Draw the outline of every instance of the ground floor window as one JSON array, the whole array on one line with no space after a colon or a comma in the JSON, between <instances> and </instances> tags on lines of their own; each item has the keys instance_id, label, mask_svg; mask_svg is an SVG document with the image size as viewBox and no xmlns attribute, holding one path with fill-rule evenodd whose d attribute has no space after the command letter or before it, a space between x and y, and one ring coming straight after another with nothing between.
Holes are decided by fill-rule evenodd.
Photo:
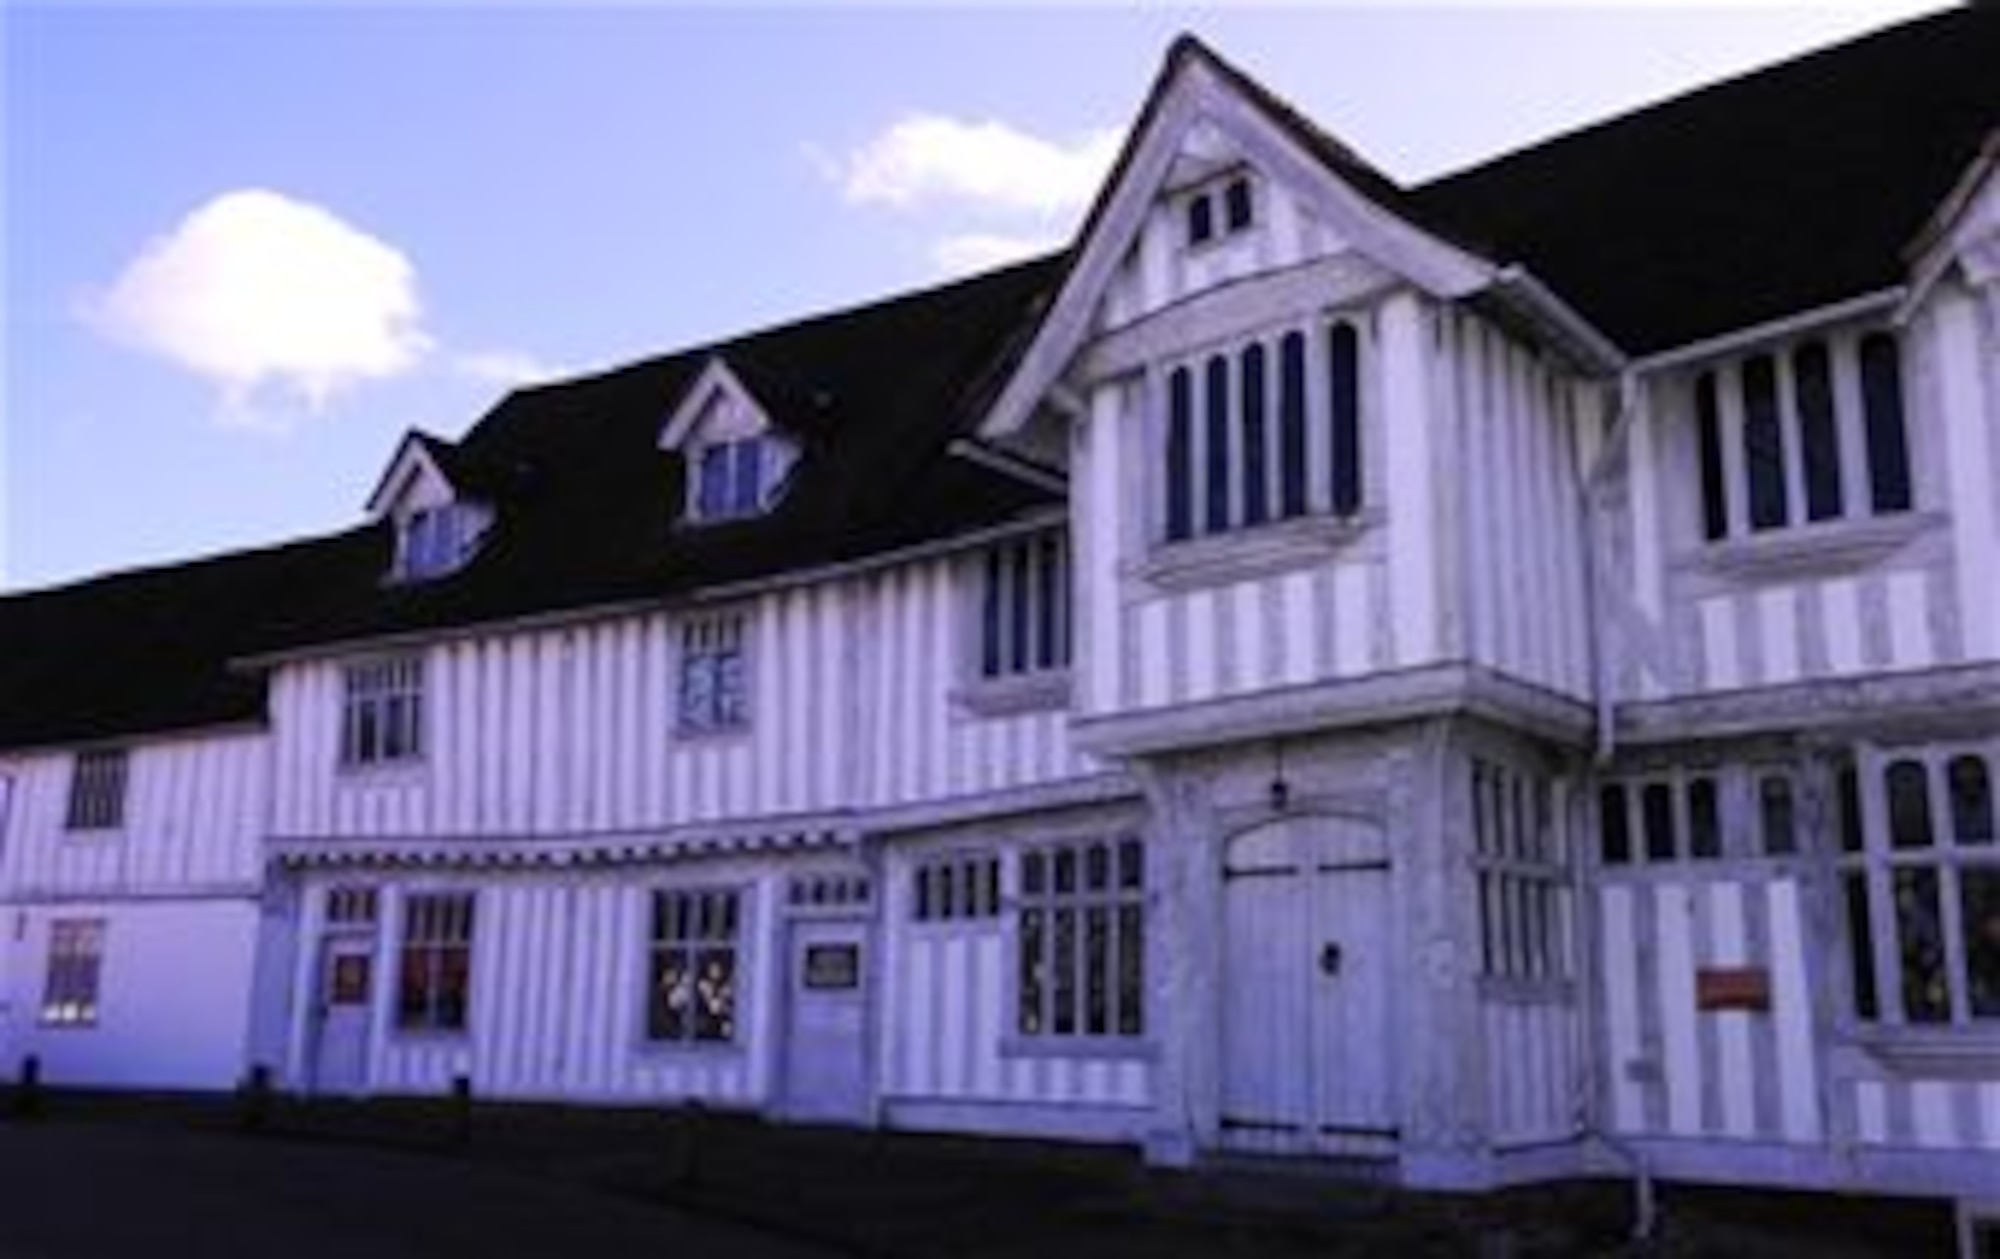
<instances>
[{"instance_id":1,"label":"ground floor window","mask_svg":"<svg viewBox=\"0 0 2000 1259\"><path fill-rule=\"evenodd\" d=\"M471 893L413 895L405 901L400 956L396 1023L400 1030L454 1032L467 1028L471 981L475 899Z\"/></svg>"},{"instance_id":2,"label":"ground floor window","mask_svg":"<svg viewBox=\"0 0 2000 1259\"><path fill-rule=\"evenodd\" d=\"M1993 777L2000 746L1987 745L1867 754L1840 775L1837 797L1843 912L1850 948L1850 994L1855 1017L1863 1022L1944 1028L2000 1024L2000 816L1996 816Z\"/></svg>"},{"instance_id":3,"label":"ground floor window","mask_svg":"<svg viewBox=\"0 0 2000 1259\"><path fill-rule=\"evenodd\" d=\"M736 1038L738 989L737 985L740 917L738 890L725 888L660 890L654 894L650 950L646 1034L650 1041L667 1044L731 1043Z\"/></svg>"},{"instance_id":4,"label":"ground floor window","mask_svg":"<svg viewBox=\"0 0 2000 1259\"><path fill-rule=\"evenodd\" d=\"M1550 782L1493 762L1474 760L1472 768L1473 835L1481 911L1481 972L1489 978L1534 982L1563 980L1570 975L1568 867L1553 821Z\"/></svg>"},{"instance_id":5,"label":"ground floor window","mask_svg":"<svg viewBox=\"0 0 2000 1259\"><path fill-rule=\"evenodd\" d=\"M1145 849L1136 837L1039 845L1020 854L1020 890L1017 924L1017 1029L1022 1036L1040 1038L1140 1037L1145 1031Z\"/></svg>"},{"instance_id":6,"label":"ground floor window","mask_svg":"<svg viewBox=\"0 0 2000 1259\"><path fill-rule=\"evenodd\" d=\"M97 1023L105 924L101 919L57 919L50 924L50 937L41 1019L42 1023L54 1026L90 1026Z\"/></svg>"}]
</instances>

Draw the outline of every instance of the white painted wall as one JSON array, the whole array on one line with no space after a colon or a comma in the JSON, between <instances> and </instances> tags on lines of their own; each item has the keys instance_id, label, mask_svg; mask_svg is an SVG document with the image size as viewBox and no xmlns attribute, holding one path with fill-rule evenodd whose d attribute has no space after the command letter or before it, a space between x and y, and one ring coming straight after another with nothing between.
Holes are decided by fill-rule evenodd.
<instances>
[{"instance_id":1,"label":"white painted wall","mask_svg":"<svg viewBox=\"0 0 2000 1259\"><path fill-rule=\"evenodd\" d=\"M44 1080L52 1084L145 1088L223 1089L237 1084L243 1070L258 911L252 900L85 900L5 908L4 966L0 966L6 1009L0 1062L10 1078L25 1054L40 1056ZM99 919L105 924L97 1020L89 1027L47 1027L40 1022L51 922L61 919Z\"/></svg>"}]
</instances>

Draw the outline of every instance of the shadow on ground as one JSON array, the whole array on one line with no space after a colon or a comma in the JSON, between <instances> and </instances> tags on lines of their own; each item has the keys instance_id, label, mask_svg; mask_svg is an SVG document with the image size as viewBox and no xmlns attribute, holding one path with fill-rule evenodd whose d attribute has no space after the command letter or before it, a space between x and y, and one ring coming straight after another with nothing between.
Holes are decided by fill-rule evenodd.
<instances>
[{"instance_id":1,"label":"shadow on ground","mask_svg":"<svg viewBox=\"0 0 2000 1259\"><path fill-rule=\"evenodd\" d=\"M669 1242L678 1253L866 1256L872 1259L1176 1256L1467 1256L1490 1259L1542 1256L1913 1256L1951 1253L1951 1211L1939 1203L1687 1188L1663 1190L1663 1229L1648 1245L1632 1241L1629 1185L1587 1181L1472 1197L1404 1192L1295 1172L1212 1170L1191 1174L1147 1170L1127 1149L765 1125L754 1118L693 1110L588 1109L387 1100L347 1103L269 1098L253 1109L215 1099L70 1094L44 1098L40 1116L0 1123L0 1192L15 1205L0 1209L0 1255L114 1254L122 1248L65 1249L67 1234L24 1232L23 1199L41 1176L57 1196L65 1158L95 1204L116 1204L147 1237L175 1236L249 1217L279 1237L289 1221L308 1242L287 1255L608 1254ZM130 1195L113 1182L122 1174L145 1178L163 1157L176 1160L168 1184ZM237 1223L244 1250L201 1248L200 1254L261 1253Z\"/></svg>"}]
</instances>

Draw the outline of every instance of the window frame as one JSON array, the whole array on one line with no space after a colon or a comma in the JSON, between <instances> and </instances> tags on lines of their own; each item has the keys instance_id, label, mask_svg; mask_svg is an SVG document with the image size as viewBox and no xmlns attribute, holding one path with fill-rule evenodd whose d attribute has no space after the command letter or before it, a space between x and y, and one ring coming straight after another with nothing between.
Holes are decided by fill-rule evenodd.
<instances>
[{"instance_id":1,"label":"window frame","mask_svg":"<svg viewBox=\"0 0 2000 1259\"><path fill-rule=\"evenodd\" d=\"M1893 330L1870 323L1809 330L1690 367L1682 396L1695 501L1688 515L1701 548L1720 551L1768 540L1816 537L1920 512L1910 430L1907 349ZM1885 395L1876 381L1886 360L1894 393ZM1753 404L1753 393L1769 405L1768 414Z\"/></svg>"},{"instance_id":2,"label":"window frame","mask_svg":"<svg viewBox=\"0 0 2000 1259\"><path fill-rule=\"evenodd\" d=\"M674 636L673 717L675 737L682 739L730 738L746 734L752 729L754 710L751 634L753 621L748 609L737 608L679 618L671 623ZM703 660L710 675L707 681L709 698L698 713L692 706L692 678ZM732 657L735 662L733 701L721 690L722 666Z\"/></svg>"},{"instance_id":3,"label":"window frame","mask_svg":"<svg viewBox=\"0 0 2000 1259\"><path fill-rule=\"evenodd\" d=\"M955 848L914 856L909 865L905 921L912 929L923 931L962 929L993 930L1002 924L1010 901L1004 885L1005 862L997 848Z\"/></svg>"},{"instance_id":4,"label":"window frame","mask_svg":"<svg viewBox=\"0 0 2000 1259\"><path fill-rule=\"evenodd\" d=\"M64 820L64 833L75 835L99 835L123 831L126 824L126 814L131 792L131 749L120 746L80 749L72 756Z\"/></svg>"},{"instance_id":5,"label":"window frame","mask_svg":"<svg viewBox=\"0 0 2000 1259\"><path fill-rule=\"evenodd\" d=\"M1473 867L1480 943L1478 972L1482 988L1569 994L1578 974L1576 901L1573 862L1556 810L1555 787L1548 777L1528 772L1497 758L1474 756L1468 777Z\"/></svg>"},{"instance_id":6,"label":"window frame","mask_svg":"<svg viewBox=\"0 0 2000 1259\"><path fill-rule=\"evenodd\" d=\"M1153 1053L1156 1012L1149 991L1157 963L1153 953L1158 930L1152 920L1155 899L1148 876L1149 846L1139 831L1127 830L1039 838L1014 848L1011 862L1011 898L1003 894L1002 906L1006 927L1007 1006L1002 1051L1009 1056L1077 1056L1142 1057ZM1038 941L1035 955L1052 959L1058 937L1057 914L1073 913L1069 1030L1059 1030L1062 990L1051 973L1038 973L1028 958L1031 938ZM1104 1031L1091 1031L1091 983L1088 914L1095 909L1105 913L1105 946L1100 973L1104 998ZM1100 845L1107 854L1107 886L1088 887L1088 852ZM1056 889L1056 860L1063 852L1071 855L1074 886L1068 890ZM1122 863L1128 850L1136 854L1137 885L1123 886ZM1030 887L1030 860L1042 861L1042 887ZM1042 926L1030 927L1030 916L1039 914ZM1127 912L1135 917L1136 932L1128 926ZM1036 1020L1028 1023L1031 999ZM1128 1030L1124 1015L1134 1013ZM1127 969L1133 982L1127 993Z\"/></svg>"},{"instance_id":7,"label":"window frame","mask_svg":"<svg viewBox=\"0 0 2000 1259\"><path fill-rule=\"evenodd\" d=\"M344 772L394 771L423 765L430 745L426 655L419 651L349 661L341 664L341 698L336 746L337 767ZM401 748L390 747L390 732L400 728L404 737Z\"/></svg>"},{"instance_id":8,"label":"window frame","mask_svg":"<svg viewBox=\"0 0 2000 1259\"><path fill-rule=\"evenodd\" d=\"M726 1053L744 1050L748 1044L743 1022L750 1007L744 987L749 970L749 917L756 903L750 887L737 881L650 886L647 890L647 926L642 942L641 992L638 1003L638 1037L646 1051L672 1053ZM704 1036L700 1010L690 1005L685 1028L676 1034L663 1031L658 1020L661 958L669 954L683 954L692 998L698 985L702 955L720 952L728 956L726 1027L721 1036ZM698 921L706 904L725 906L726 935L701 935ZM681 903L689 910L677 920L697 924L695 932L663 933L664 906Z\"/></svg>"},{"instance_id":9,"label":"window frame","mask_svg":"<svg viewBox=\"0 0 2000 1259\"><path fill-rule=\"evenodd\" d=\"M1989 925L2000 921L2000 740L1972 740L1897 747L1861 747L1843 771L1855 774L1853 795L1836 790L1836 830L1856 825L1843 811L1858 806L1858 850L1843 842L1835 849L1833 885L1846 962L1840 1007L1846 1024L1862 1036L1886 1040L1967 1041L1989 1047L2000 1040L2000 943L1994 944L1993 971L1982 989L1971 954L1970 925L1965 920L1967 871L1979 872L1992 900L1985 917ZM1900 872L1929 873L1932 913L1944 988L1941 1018L1915 1016L1910 1003ZM1952 767L1970 758L1984 769L1987 834L1970 842L1961 837L1961 819L1952 792ZM1907 766L1920 770L1928 841L1914 845L1898 843L1895 793L1888 780ZM1975 995L1983 990L1989 1014L1975 1010Z\"/></svg>"},{"instance_id":10,"label":"window frame","mask_svg":"<svg viewBox=\"0 0 2000 1259\"><path fill-rule=\"evenodd\" d=\"M102 916L51 918L48 923L47 949L44 958L42 995L37 1010L37 1026L53 1030L88 1030L99 1026L103 1001L103 971L108 939L108 920Z\"/></svg>"},{"instance_id":11,"label":"window frame","mask_svg":"<svg viewBox=\"0 0 2000 1259\"><path fill-rule=\"evenodd\" d=\"M1372 520L1375 477L1369 463L1378 402L1374 374L1378 370L1371 316L1364 307L1334 307L1314 311L1274 327L1194 348L1150 368L1148 422L1161 456L1147 464L1147 543L1155 565L1171 568L1176 560L1214 549L1233 550L1313 533L1349 536ZM1220 461L1212 456L1219 439L1224 452ZM1248 480L1254 471L1261 483L1253 490Z\"/></svg>"},{"instance_id":12,"label":"window frame","mask_svg":"<svg viewBox=\"0 0 2000 1259\"><path fill-rule=\"evenodd\" d=\"M477 969L478 891L473 889L432 888L407 891L399 898L396 942L396 978L389 1021L395 1035L407 1037L462 1037L470 1034ZM424 992L421 1011L412 1011L408 992L413 958L422 961ZM452 954L462 954L461 991L455 1009L447 1007Z\"/></svg>"}]
</instances>

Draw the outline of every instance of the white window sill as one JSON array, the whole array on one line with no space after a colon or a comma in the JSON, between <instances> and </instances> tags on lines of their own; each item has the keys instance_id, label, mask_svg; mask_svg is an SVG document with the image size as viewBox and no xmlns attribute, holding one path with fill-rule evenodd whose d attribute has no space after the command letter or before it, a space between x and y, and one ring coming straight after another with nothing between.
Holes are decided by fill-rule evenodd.
<instances>
[{"instance_id":1,"label":"white window sill","mask_svg":"<svg viewBox=\"0 0 2000 1259\"><path fill-rule=\"evenodd\" d=\"M1019 1058L1149 1061L1156 1059L1159 1053L1157 1043L1144 1037L1123 1037L1108 1035L1067 1035L1027 1036L1016 1033L1003 1038L999 1048L1001 1058Z\"/></svg>"},{"instance_id":2,"label":"white window sill","mask_svg":"<svg viewBox=\"0 0 2000 1259\"><path fill-rule=\"evenodd\" d=\"M1127 568L1126 575L1164 591L1198 588L1281 572L1325 561L1350 547L1382 520L1379 510L1365 509L1350 517L1308 516L1156 545L1144 560Z\"/></svg>"},{"instance_id":3,"label":"white window sill","mask_svg":"<svg viewBox=\"0 0 2000 1259\"><path fill-rule=\"evenodd\" d=\"M953 705L969 717L992 718L1067 708L1071 701L1071 681L1068 669L1055 669L998 677L980 677L956 689L950 697Z\"/></svg>"},{"instance_id":4,"label":"white window sill","mask_svg":"<svg viewBox=\"0 0 2000 1259\"><path fill-rule=\"evenodd\" d=\"M1854 571L1866 568L1944 524L1937 513L1911 511L1872 517L1832 520L1764 531L1715 541L1680 557L1678 565L1728 577L1762 579Z\"/></svg>"}]
</instances>

